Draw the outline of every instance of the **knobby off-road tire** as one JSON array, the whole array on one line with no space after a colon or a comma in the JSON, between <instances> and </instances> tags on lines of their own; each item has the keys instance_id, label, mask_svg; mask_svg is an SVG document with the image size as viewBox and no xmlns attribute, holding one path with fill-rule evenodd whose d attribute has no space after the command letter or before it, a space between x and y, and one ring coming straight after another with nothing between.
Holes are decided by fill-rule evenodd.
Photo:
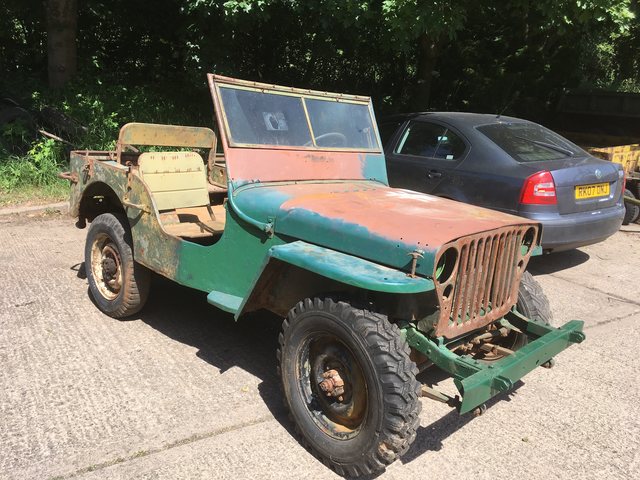
<instances>
[{"instance_id":1,"label":"knobby off-road tire","mask_svg":"<svg viewBox=\"0 0 640 480\"><path fill-rule=\"evenodd\" d=\"M549 301L540 285L528 271L525 271L522 277L518 294L518 301L516 305L516 310L528 318L536 319L550 325L553 321L553 318Z\"/></svg>"},{"instance_id":2,"label":"knobby off-road tire","mask_svg":"<svg viewBox=\"0 0 640 480\"><path fill-rule=\"evenodd\" d=\"M121 318L136 314L144 305L149 294L151 276L149 270L134 261L131 234L127 218L123 215L110 213L100 215L94 219L89 228L85 246L85 264L90 291L97 305L101 311L114 318Z\"/></svg>"},{"instance_id":3,"label":"knobby off-road tire","mask_svg":"<svg viewBox=\"0 0 640 480\"><path fill-rule=\"evenodd\" d=\"M303 443L326 464L344 476L357 476L371 474L382 470L406 451L414 440L419 423L420 401L420 385L415 376L419 372L409 357L410 351L397 326L390 323L384 315L357 308L347 303L326 298L312 298L298 303L289 313L284 321L277 354L285 401ZM339 397L329 396L318 385L323 379L322 373L335 369L344 382L344 394Z\"/></svg>"},{"instance_id":4,"label":"knobby off-road tire","mask_svg":"<svg viewBox=\"0 0 640 480\"><path fill-rule=\"evenodd\" d=\"M517 311L529 319L535 319L551 326L553 318L549 301L541 286L528 271L524 271L518 293L518 300L516 306ZM528 343L528 337L524 334L514 334L511 346L503 345L513 350L517 350Z\"/></svg>"},{"instance_id":5,"label":"knobby off-road tire","mask_svg":"<svg viewBox=\"0 0 640 480\"><path fill-rule=\"evenodd\" d=\"M542 289L540 285L529 272L525 271L522 277L518 293L518 300L515 307L518 312L530 319L536 319L550 325L552 324L553 319L549 301ZM528 343L528 338L526 334L512 332L506 338L495 341L496 344L514 351L518 350ZM492 361L499 360L505 356L501 354L496 355L488 354L482 359L488 361Z\"/></svg>"}]
</instances>

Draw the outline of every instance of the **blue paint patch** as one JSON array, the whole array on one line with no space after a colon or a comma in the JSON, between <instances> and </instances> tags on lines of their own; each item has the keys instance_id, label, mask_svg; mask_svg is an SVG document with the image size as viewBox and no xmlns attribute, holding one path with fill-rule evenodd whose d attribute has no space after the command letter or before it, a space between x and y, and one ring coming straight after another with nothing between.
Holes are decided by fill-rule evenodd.
<instances>
[{"instance_id":1,"label":"blue paint patch","mask_svg":"<svg viewBox=\"0 0 640 480\"><path fill-rule=\"evenodd\" d=\"M388 179L385 158L384 154L363 154L362 162L363 172L362 170L363 176L367 179L377 181L385 185L389 186Z\"/></svg>"}]
</instances>

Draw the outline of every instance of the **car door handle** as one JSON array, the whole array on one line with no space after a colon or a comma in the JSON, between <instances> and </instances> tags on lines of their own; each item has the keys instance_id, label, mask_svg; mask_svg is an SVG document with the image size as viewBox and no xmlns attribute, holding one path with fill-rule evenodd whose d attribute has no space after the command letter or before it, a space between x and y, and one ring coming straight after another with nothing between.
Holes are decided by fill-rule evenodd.
<instances>
[{"instance_id":1,"label":"car door handle","mask_svg":"<svg viewBox=\"0 0 640 480\"><path fill-rule=\"evenodd\" d=\"M427 173L427 178L430 179L438 178L442 177L442 173L436 170L429 170Z\"/></svg>"}]
</instances>

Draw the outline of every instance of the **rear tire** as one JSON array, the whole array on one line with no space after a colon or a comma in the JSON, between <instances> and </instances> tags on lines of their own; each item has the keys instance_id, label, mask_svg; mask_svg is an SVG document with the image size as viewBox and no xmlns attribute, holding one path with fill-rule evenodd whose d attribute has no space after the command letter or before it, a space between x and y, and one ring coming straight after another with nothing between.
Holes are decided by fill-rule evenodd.
<instances>
[{"instance_id":1,"label":"rear tire","mask_svg":"<svg viewBox=\"0 0 640 480\"><path fill-rule=\"evenodd\" d=\"M99 309L106 314L115 318L123 318L137 313L144 305L148 297L151 277L149 270L134 261L131 233L127 218L120 214L106 213L98 216L94 219L89 228L85 246L85 265L90 291Z\"/></svg>"},{"instance_id":2,"label":"rear tire","mask_svg":"<svg viewBox=\"0 0 640 480\"><path fill-rule=\"evenodd\" d=\"M640 215L640 206L632 204L625 202L625 213L624 218L622 224L627 225L636 221ZM636 198L633 194L629 189L625 189L624 194L625 197Z\"/></svg>"},{"instance_id":3,"label":"rear tire","mask_svg":"<svg viewBox=\"0 0 640 480\"><path fill-rule=\"evenodd\" d=\"M342 475L354 476L367 475L383 470L407 450L415 438L421 408L419 383L416 379L417 369L409 357L410 351L397 326L390 323L385 316L326 298L306 299L295 306L284 321L278 352L279 368L286 404L303 443L326 464ZM337 389L330 394L319 385L330 371L337 372L344 383L344 392L340 393Z\"/></svg>"}]
</instances>

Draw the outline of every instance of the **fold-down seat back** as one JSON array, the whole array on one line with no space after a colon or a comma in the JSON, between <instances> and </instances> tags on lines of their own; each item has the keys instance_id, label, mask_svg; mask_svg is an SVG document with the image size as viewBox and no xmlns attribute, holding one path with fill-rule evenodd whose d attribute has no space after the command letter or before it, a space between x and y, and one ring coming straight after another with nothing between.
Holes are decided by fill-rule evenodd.
<instances>
[{"instance_id":1,"label":"fold-down seat back","mask_svg":"<svg viewBox=\"0 0 640 480\"><path fill-rule=\"evenodd\" d=\"M159 213L159 220L164 230L168 233L175 236L192 238L207 237L220 234L224 229L224 215L218 220L214 215L210 205L205 166L202 157L196 152L145 152L140 155L138 162L140 175L148 187L154 200Z\"/></svg>"},{"instance_id":2,"label":"fold-down seat back","mask_svg":"<svg viewBox=\"0 0 640 480\"><path fill-rule=\"evenodd\" d=\"M140 155L138 163L141 176L151 192L159 212L175 209L209 205L209 199L205 167L202 157L197 152L145 152Z\"/></svg>"}]
</instances>

